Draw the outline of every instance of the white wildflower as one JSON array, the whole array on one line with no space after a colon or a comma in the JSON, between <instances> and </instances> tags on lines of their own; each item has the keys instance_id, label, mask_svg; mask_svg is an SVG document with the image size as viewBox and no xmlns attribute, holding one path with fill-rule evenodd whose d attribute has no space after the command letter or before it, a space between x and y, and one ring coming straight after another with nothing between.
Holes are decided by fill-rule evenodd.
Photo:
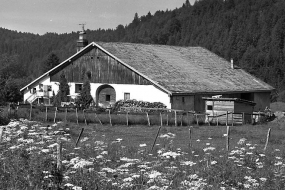
<instances>
[{"instance_id":1,"label":"white wildflower","mask_svg":"<svg viewBox=\"0 0 285 190\"><path fill-rule=\"evenodd\" d=\"M146 147L148 145L144 144L141 144L138 146L142 147Z\"/></svg>"}]
</instances>

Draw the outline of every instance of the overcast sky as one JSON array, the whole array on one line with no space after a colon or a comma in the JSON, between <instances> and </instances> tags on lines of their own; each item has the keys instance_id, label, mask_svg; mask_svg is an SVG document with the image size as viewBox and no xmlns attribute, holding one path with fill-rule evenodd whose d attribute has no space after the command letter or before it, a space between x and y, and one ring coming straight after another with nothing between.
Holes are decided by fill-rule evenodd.
<instances>
[{"instance_id":1,"label":"overcast sky","mask_svg":"<svg viewBox=\"0 0 285 190\"><path fill-rule=\"evenodd\" d=\"M132 21L136 12L137 12L139 16L146 15L149 11L153 14L158 10L165 10L167 9L172 10L181 7L186 0L0 0L0 27L18 31L42 34L48 32L65 33L69 33L73 31L78 31L82 28L77 24L86 23L86 29L94 30L100 28L104 29L115 28L120 24L126 25ZM190 0L192 5L195 0Z\"/></svg>"}]
</instances>

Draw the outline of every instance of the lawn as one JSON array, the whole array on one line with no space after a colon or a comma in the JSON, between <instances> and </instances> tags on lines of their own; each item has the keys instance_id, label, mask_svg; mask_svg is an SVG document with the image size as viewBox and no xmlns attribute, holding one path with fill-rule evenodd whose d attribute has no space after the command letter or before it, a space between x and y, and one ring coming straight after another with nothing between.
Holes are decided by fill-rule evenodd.
<instances>
[{"instance_id":1,"label":"lawn","mask_svg":"<svg viewBox=\"0 0 285 190\"><path fill-rule=\"evenodd\" d=\"M97 124L83 125L79 126L71 123L66 123L65 126L70 128L73 134L79 134L82 127L85 129L83 135L84 136L90 137L90 135L96 139L100 140L104 140L107 142L111 142L117 139L122 139L121 144L125 146L132 146L137 147L141 144L146 144L150 149L155 139L159 126L152 126L140 125L132 126L120 125L112 126L106 125L102 126ZM247 125L230 127L230 146L234 147L237 142L242 138L245 138L255 144L261 146L265 145L268 129L271 128L271 133L269 141L269 148L280 148L284 147L285 141L285 136L284 127L280 124L272 124L270 125L265 124L261 125ZM211 144L221 149L226 147L226 140L225 135L227 130L226 126L214 126L202 125L200 126L194 125L190 128L192 129L191 142L193 148L201 149L204 148L204 144L211 141ZM190 127L186 126L178 127L170 126L172 127L162 126L160 134L174 133L176 137L173 140L173 146L185 150L189 149L189 144L190 140L189 129ZM155 143L160 143L160 137Z\"/></svg>"},{"instance_id":2,"label":"lawn","mask_svg":"<svg viewBox=\"0 0 285 190\"><path fill-rule=\"evenodd\" d=\"M151 149L160 126L134 125L129 126L119 125L79 124L66 122L49 123L35 122L22 119L10 122L5 128L0 146L0 171L1 189L166 189L276 189L284 189L285 177L285 153L284 148L285 142L284 123L276 122L267 124L236 126L230 127L230 150L226 152L226 126L192 125L191 147L189 147L189 126L162 126L152 152ZM58 170L58 144L62 144L62 152L60 162L62 166ZM271 133L267 150L263 150L265 144L267 132L271 127ZM82 128L85 129L76 148L75 144Z\"/></svg>"}]
</instances>

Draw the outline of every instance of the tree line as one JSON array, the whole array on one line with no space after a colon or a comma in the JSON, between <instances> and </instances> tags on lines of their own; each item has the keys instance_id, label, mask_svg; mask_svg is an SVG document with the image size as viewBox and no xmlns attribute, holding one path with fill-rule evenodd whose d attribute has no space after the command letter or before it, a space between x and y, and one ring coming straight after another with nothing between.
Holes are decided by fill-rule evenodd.
<instances>
[{"instance_id":1,"label":"tree line","mask_svg":"<svg viewBox=\"0 0 285 190\"><path fill-rule=\"evenodd\" d=\"M135 14L132 22L125 26L119 25L114 29L109 29L87 30L87 38L90 42L94 41L115 42L122 42L184 46L202 46L228 60L233 59L235 64L275 87L278 96L272 96L273 101L279 100L285 101L285 67L283 63L285 59L285 1L281 0L201 0L197 1L192 5L186 0L181 7L173 10L158 11L152 14L150 12L142 16ZM0 28L0 70L13 70L13 67L21 68L18 72L22 72L16 75L10 72L9 79L23 78L23 81L30 81L43 73L46 67L45 61L49 59L52 54L56 55L59 60L64 60L76 52L76 41L78 38L78 33L74 32L65 34L47 33L43 35L37 35L29 33L18 32ZM0 76L1 84L6 83L5 85L10 86L7 79L7 75L2 78L2 72Z\"/></svg>"}]
</instances>

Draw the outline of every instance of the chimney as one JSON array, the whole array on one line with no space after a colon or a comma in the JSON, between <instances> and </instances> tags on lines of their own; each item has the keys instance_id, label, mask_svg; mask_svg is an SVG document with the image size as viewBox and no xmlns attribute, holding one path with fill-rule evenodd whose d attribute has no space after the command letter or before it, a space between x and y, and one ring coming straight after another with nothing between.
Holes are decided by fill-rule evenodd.
<instances>
[{"instance_id":1,"label":"chimney","mask_svg":"<svg viewBox=\"0 0 285 190\"><path fill-rule=\"evenodd\" d=\"M233 59L231 59L231 69L234 69L234 66Z\"/></svg>"},{"instance_id":2,"label":"chimney","mask_svg":"<svg viewBox=\"0 0 285 190\"><path fill-rule=\"evenodd\" d=\"M82 25L82 30L79 34L79 39L77 41L77 52L81 50L86 46L88 45L88 41L86 37L86 31L84 29L84 25L86 24L80 24L78 25Z\"/></svg>"}]
</instances>

